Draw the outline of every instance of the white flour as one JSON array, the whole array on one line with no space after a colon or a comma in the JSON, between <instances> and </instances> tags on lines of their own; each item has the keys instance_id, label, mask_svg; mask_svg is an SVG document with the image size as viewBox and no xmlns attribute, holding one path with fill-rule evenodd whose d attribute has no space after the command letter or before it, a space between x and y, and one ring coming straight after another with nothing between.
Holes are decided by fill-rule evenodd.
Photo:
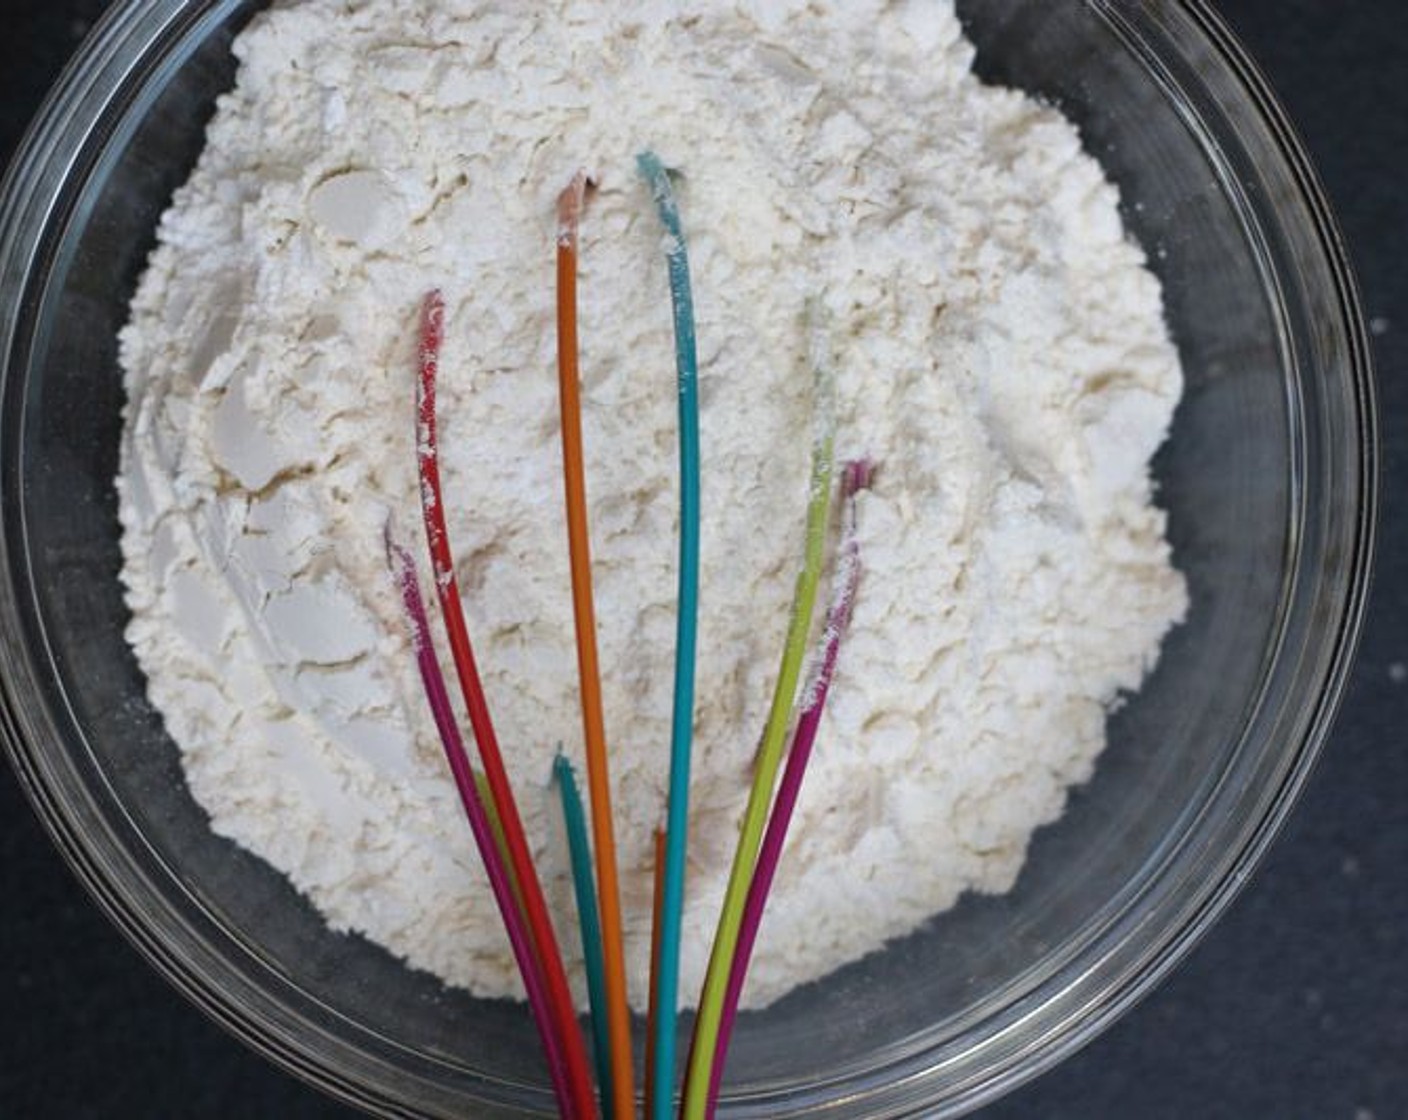
<instances>
[{"instance_id":1,"label":"white flour","mask_svg":"<svg viewBox=\"0 0 1408 1120\"><path fill-rule=\"evenodd\" d=\"M1103 746L1107 704L1139 684L1185 604L1146 475L1181 389L1156 283L1121 230L1116 194L1061 116L1018 93L980 86L949 2L747 3L680 19L672 4L559 0L535 7L452 0L307 0L259 17L239 41L239 85L223 100L198 168L172 204L121 342L130 400L120 483L132 642L212 826L285 872L338 929L360 930L417 966L487 996L520 993L512 959L429 719L381 543L388 512L420 553L412 440L416 307L432 285L449 301L440 404L446 493L468 613L494 715L567 953L577 952L566 861L548 770L559 739L580 763L578 697L560 470L553 306L554 198L581 165L601 183L583 219L581 297L587 476L633 1003L644 1004L648 961L651 833L664 805L674 632L676 464L672 333L659 226L633 160L648 145L676 168L696 287L703 409L703 573L693 823L682 993L698 992L776 666L802 540L812 409L802 306L819 292L835 322L840 457L869 453L882 467L860 510L864 583L744 999L757 1005L905 933L968 890L1007 890L1035 827L1054 819Z\"/></svg>"}]
</instances>

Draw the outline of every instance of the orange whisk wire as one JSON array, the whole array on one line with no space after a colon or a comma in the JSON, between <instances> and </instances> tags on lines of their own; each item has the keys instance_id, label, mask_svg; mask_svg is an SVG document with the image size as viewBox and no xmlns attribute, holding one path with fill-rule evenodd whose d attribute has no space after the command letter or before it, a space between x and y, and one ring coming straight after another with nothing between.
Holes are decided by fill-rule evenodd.
<instances>
[{"instance_id":1,"label":"orange whisk wire","mask_svg":"<svg viewBox=\"0 0 1408 1120\"><path fill-rule=\"evenodd\" d=\"M559 197L557 245L557 331L563 466L573 602L590 807L602 936L611 1076L612 1115L618 1120L630 1120L635 1111L629 1008L627 1003L621 909L593 598L582 435L577 311L578 225L589 182L580 170Z\"/></svg>"}]
</instances>

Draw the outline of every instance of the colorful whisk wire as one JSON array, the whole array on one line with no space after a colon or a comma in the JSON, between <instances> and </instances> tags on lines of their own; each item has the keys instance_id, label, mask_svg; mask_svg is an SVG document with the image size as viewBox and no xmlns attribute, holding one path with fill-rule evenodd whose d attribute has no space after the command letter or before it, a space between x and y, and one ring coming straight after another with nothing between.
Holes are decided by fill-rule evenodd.
<instances>
[{"instance_id":1,"label":"colorful whisk wire","mask_svg":"<svg viewBox=\"0 0 1408 1120\"><path fill-rule=\"evenodd\" d=\"M705 1115L714 1116L738 1005L763 913L815 741L838 659L841 640L849 624L861 573L855 506L858 493L870 486L874 467L866 460L858 460L847 463L842 480L843 538L833 583L833 597L829 608L813 674L801 697L802 709L747 896L723 1004L716 1049L709 1078Z\"/></svg>"},{"instance_id":2,"label":"colorful whisk wire","mask_svg":"<svg viewBox=\"0 0 1408 1120\"><path fill-rule=\"evenodd\" d=\"M607 1022L605 973L603 959L602 935L592 872L592 862L585 815L572 766L560 749L554 760L553 775L558 786L567 837L575 900L577 906L593 1031L593 1050L604 1115L609 1115L612 1096L611 1046Z\"/></svg>"},{"instance_id":3,"label":"colorful whisk wire","mask_svg":"<svg viewBox=\"0 0 1408 1120\"><path fill-rule=\"evenodd\" d=\"M815 303L808 308L808 326L812 334L811 359L817 399L817 424L813 447L802 566L797 574L787 633L771 705L755 763L755 771L696 1017L686 1080L682 1114L688 1120L702 1120L706 1113L710 1069L713 1065L728 976L733 961L746 898L775 785L811 625L823 561L830 507L835 421L831 365L825 342L828 327Z\"/></svg>"},{"instance_id":4,"label":"colorful whisk wire","mask_svg":"<svg viewBox=\"0 0 1408 1120\"><path fill-rule=\"evenodd\" d=\"M433 643L415 565L410 553L392 539L389 524L385 536L388 560L402 598L403 610L411 630L414 652L429 707L485 869L519 969L544 1052L558 1107L563 1116L577 1115L569 1079L540 970L495 832L456 722Z\"/></svg>"},{"instance_id":5,"label":"colorful whisk wire","mask_svg":"<svg viewBox=\"0 0 1408 1120\"><path fill-rule=\"evenodd\" d=\"M422 313L417 386L417 452L422 512L442 618L472 730L509 854L535 956L542 970L558 1042L567 1070L573 1114L583 1118L596 1115L591 1078L561 955L509 782L473 653L459 591L447 528L439 468L436 408L436 384L443 333L444 305L440 291L431 291L425 299Z\"/></svg>"},{"instance_id":6,"label":"colorful whisk wire","mask_svg":"<svg viewBox=\"0 0 1408 1120\"><path fill-rule=\"evenodd\" d=\"M557 244L557 333L562 455L572 591L592 831L596 854L596 880L601 928L604 1008L609 1042L610 1077L602 1082L615 1120L628 1120L635 1113L630 1019L626 986L621 908L591 572L581 414L577 306L578 226L590 180L580 170L559 197Z\"/></svg>"},{"instance_id":7,"label":"colorful whisk wire","mask_svg":"<svg viewBox=\"0 0 1408 1120\"><path fill-rule=\"evenodd\" d=\"M698 375L693 305L686 243L669 173L654 152L644 151L637 158L638 170L646 181L667 234L665 252L672 303L678 394L680 481L679 521L680 525L676 649L664 866L660 906L656 916L659 960L652 974L652 997L655 1002L651 1089L646 1114L653 1120L668 1120L671 1112L676 1058L675 1019L678 1000L680 944L685 882L699 572L700 494Z\"/></svg>"},{"instance_id":8,"label":"colorful whisk wire","mask_svg":"<svg viewBox=\"0 0 1408 1120\"><path fill-rule=\"evenodd\" d=\"M656 1026L659 1018L658 993L653 983L650 988L648 1005L645 1062L645 1098L647 1109L655 1098L654 1088L655 1066L654 1054L657 1031ZM659 915L663 905L663 878L665 862L665 830L657 826L653 835L652 914ZM657 920L652 926L650 973L652 977L658 974L660 951L660 925Z\"/></svg>"}]
</instances>

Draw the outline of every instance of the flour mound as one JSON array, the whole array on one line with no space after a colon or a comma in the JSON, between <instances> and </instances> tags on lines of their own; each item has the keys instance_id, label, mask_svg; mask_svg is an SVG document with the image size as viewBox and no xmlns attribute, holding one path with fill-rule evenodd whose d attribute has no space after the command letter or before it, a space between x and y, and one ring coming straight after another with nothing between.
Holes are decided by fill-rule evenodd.
<instances>
[{"instance_id":1,"label":"flour mound","mask_svg":"<svg viewBox=\"0 0 1408 1120\"><path fill-rule=\"evenodd\" d=\"M803 308L815 296L834 325L839 458L868 455L882 466L858 509L863 584L744 1000L758 1006L907 932L966 892L1009 889L1034 829L1061 814L1068 788L1090 777L1110 703L1139 684L1186 605L1147 474L1182 387L1155 280L1121 227L1115 191L1057 111L971 76L972 51L947 0L830 5L748 0L682 18L671 4L564 0L529 6L449 0L302 0L258 16L238 40L239 79L212 121L205 155L167 213L121 340L129 398L119 484L131 641L211 827L283 870L337 929L361 931L413 965L487 997L521 994L513 960L432 727L381 542L387 519L419 554L413 403L417 306L432 286L447 297L440 438L450 528L485 686L559 930L574 927L567 863L549 772L558 741L581 764L578 694L562 496L554 333L554 199L580 167L600 184L583 216L580 287L586 470L632 1002L646 1003L652 842L666 792L676 580L676 408L670 312L659 225L633 159L647 145L676 169L697 300L703 449L703 573L683 996L698 992L776 669L802 543L814 401Z\"/></svg>"}]
</instances>

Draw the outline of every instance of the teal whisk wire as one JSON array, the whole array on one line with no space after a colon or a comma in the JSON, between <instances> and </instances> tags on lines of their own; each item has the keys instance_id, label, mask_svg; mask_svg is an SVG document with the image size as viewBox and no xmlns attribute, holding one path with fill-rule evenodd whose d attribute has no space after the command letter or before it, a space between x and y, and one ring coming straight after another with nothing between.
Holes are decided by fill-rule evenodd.
<instances>
[{"instance_id":1,"label":"teal whisk wire","mask_svg":"<svg viewBox=\"0 0 1408 1120\"><path fill-rule=\"evenodd\" d=\"M585 813L572 765L560 750L554 761L553 772L558 784L566 828L575 899L578 913L592 1023L593 1051L604 1116L609 1114L612 1090L602 934L595 889Z\"/></svg>"},{"instance_id":2,"label":"teal whisk wire","mask_svg":"<svg viewBox=\"0 0 1408 1120\"><path fill-rule=\"evenodd\" d=\"M697 350L688 257L677 204L667 170L653 152L645 151L637 156L638 169L648 185L667 235L666 256L673 313L678 389L680 481L680 531L676 651L665 852L661 911L659 915L659 972L652 978L658 1006L653 1049L652 1099L646 1103L650 1120L670 1120L674 1092L680 944L685 881L689 787L692 735L699 570L700 475Z\"/></svg>"}]
</instances>

